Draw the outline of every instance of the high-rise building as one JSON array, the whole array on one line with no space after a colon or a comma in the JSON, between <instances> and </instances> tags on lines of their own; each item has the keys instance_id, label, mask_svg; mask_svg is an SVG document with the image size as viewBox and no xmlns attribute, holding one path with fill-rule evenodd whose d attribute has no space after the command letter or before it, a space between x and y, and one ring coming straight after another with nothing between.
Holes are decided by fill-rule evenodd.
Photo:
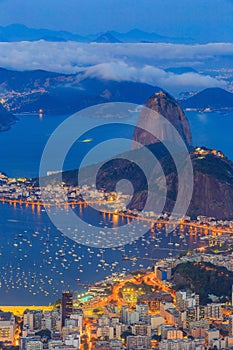
<instances>
[{"instance_id":1,"label":"high-rise building","mask_svg":"<svg viewBox=\"0 0 233 350\"><path fill-rule=\"evenodd\" d=\"M30 341L30 344L34 342L35 342L35 348L39 347L40 345L40 341L41 337L39 336L33 336L29 337L21 337L20 340L20 350L27 350L27 345ZM33 348L33 345L30 345L31 348Z\"/></svg>"},{"instance_id":2,"label":"high-rise building","mask_svg":"<svg viewBox=\"0 0 233 350\"><path fill-rule=\"evenodd\" d=\"M229 327L230 325L229 330L229 335L231 335L232 337L233 333L233 316L231 316L233 315L229 316Z\"/></svg>"},{"instance_id":3,"label":"high-rise building","mask_svg":"<svg viewBox=\"0 0 233 350\"><path fill-rule=\"evenodd\" d=\"M220 320L224 317L223 316L221 308L222 310L222 305L219 303L210 303L212 304L207 304L206 311L206 317L210 319Z\"/></svg>"},{"instance_id":4,"label":"high-rise building","mask_svg":"<svg viewBox=\"0 0 233 350\"><path fill-rule=\"evenodd\" d=\"M102 326L97 328L97 334L96 332L97 338L103 338L107 337L109 339L114 339L114 327L108 326Z\"/></svg>"},{"instance_id":5,"label":"high-rise building","mask_svg":"<svg viewBox=\"0 0 233 350\"><path fill-rule=\"evenodd\" d=\"M24 326L28 325L30 330L32 331L35 330L40 330L42 327L42 311L40 310L25 310L23 318L23 324Z\"/></svg>"},{"instance_id":6,"label":"high-rise building","mask_svg":"<svg viewBox=\"0 0 233 350\"><path fill-rule=\"evenodd\" d=\"M109 340L107 341L97 341L94 346L93 350L121 350L123 349L121 340Z\"/></svg>"},{"instance_id":7,"label":"high-rise building","mask_svg":"<svg viewBox=\"0 0 233 350\"><path fill-rule=\"evenodd\" d=\"M121 317L122 323L127 324L127 325L134 324L138 322L139 322L139 312L133 309L131 309L125 306L123 306L121 312Z\"/></svg>"},{"instance_id":8,"label":"high-rise building","mask_svg":"<svg viewBox=\"0 0 233 350\"><path fill-rule=\"evenodd\" d=\"M159 349L162 350L198 350L196 349L204 350L205 348L205 347L202 342L202 340L196 339L198 340L186 339L163 339L159 344Z\"/></svg>"},{"instance_id":9,"label":"high-rise building","mask_svg":"<svg viewBox=\"0 0 233 350\"><path fill-rule=\"evenodd\" d=\"M182 310L185 309L185 305L186 307L185 303L187 295L187 293L183 291L180 291L176 292L176 307L178 310Z\"/></svg>"},{"instance_id":10,"label":"high-rise building","mask_svg":"<svg viewBox=\"0 0 233 350\"><path fill-rule=\"evenodd\" d=\"M167 266L155 266L155 277L161 281L167 281L171 279L171 271L172 271L171 267Z\"/></svg>"},{"instance_id":11,"label":"high-rise building","mask_svg":"<svg viewBox=\"0 0 233 350\"><path fill-rule=\"evenodd\" d=\"M31 341L27 342L26 346L26 350L42 350L43 348L43 343L40 341Z\"/></svg>"},{"instance_id":12,"label":"high-rise building","mask_svg":"<svg viewBox=\"0 0 233 350\"><path fill-rule=\"evenodd\" d=\"M195 307L199 307L199 295L197 294L192 293L188 293L184 291L179 291L177 292L176 293L176 308L179 310L185 310L186 308Z\"/></svg>"},{"instance_id":13,"label":"high-rise building","mask_svg":"<svg viewBox=\"0 0 233 350\"><path fill-rule=\"evenodd\" d=\"M207 343L210 347L211 345L211 343L215 340L220 338L220 333L218 329L210 329L206 331L205 339L206 345Z\"/></svg>"},{"instance_id":14,"label":"high-rise building","mask_svg":"<svg viewBox=\"0 0 233 350\"><path fill-rule=\"evenodd\" d=\"M15 318L12 312L0 312L0 341L3 342L13 342L14 338L15 324Z\"/></svg>"},{"instance_id":15,"label":"high-rise building","mask_svg":"<svg viewBox=\"0 0 233 350\"><path fill-rule=\"evenodd\" d=\"M130 350L144 349L146 350L151 348L151 344L150 337L146 336L142 336L138 335L139 336L128 336L127 339L127 349Z\"/></svg>"},{"instance_id":16,"label":"high-rise building","mask_svg":"<svg viewBox=\"0 0 233 350\"><path fill-rule=\"evenodd\" d=\"M71 291L64 291L62 294L62 327L65 326L65 321L68 317L69 318L73 311L73 295Z\"/></svg>"},{"instance_id":17,"label":"high-rise building","mask_svg":"<svg viewBox=\"0 0 233 350\"><path fill-rule=\"evenodd\" d=\"M136 306L136 310L139 314L139 321L146 322L148 319L149 309L148 304L137 304Z\"/></svg>"},{"instance_id":18,"label":"high-rise building","mask_svg":"<svg viewBox=\"0 0 233 350\"><path fill-rule=\"evenodd\" d=\"M151 336L151 325L143 324L136 324L131 326L133 336L134 335Z\"/></svg>"}]
</instances>

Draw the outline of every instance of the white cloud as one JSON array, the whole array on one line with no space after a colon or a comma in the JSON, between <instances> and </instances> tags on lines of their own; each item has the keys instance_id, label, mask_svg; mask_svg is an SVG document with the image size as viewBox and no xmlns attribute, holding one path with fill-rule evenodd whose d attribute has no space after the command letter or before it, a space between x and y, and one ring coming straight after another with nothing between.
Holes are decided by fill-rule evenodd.
<instances>
[{"instance_id":1,"label":"white cloud","mask_svg":"<svg viewBox=\"0 0 233 350\"><path fill-rule=\"evenodd\" d=\"M191 45L169 44L162 43L154 44L139 43L137 44L106 44L67 42L65 43L38 41L36 42L0 43L0 66L6 68L22 70L41 69L66 73L73 73L85 70L86 76L94 76L107 79L140 81L160 86L167 89L186 88L203 88L209 86L224 86L225 83L209 76L202 75L195 73L187 73L179 75L169 73L158 67L174 66L174 61L177 66L187 65L195 67L198 64L202 64L223 56L229 56L233 55L233 44L229 43L212 43L204 45Z\"/></svg>"},{"instance_id":2,"label":"white cloud","mask_svg":"<svg viewBox=\"0 0 233 350\"><path fill-rule=\"evenodd\" d=\"M212 77L195 73L186 73L178 75L153 66L148 65L140 67L136 67L128 64L124 62L113 62L111 63L106 63L100 64L90 67L85 70L84 77L96 77L101 79L110 80L120 81L124 80L147 83L159 86L165 89L175 92L179 89L179 90L186 89L202 89L202 88L219 86L223 87L227 84Z\"/></svg>"}]
</instances>

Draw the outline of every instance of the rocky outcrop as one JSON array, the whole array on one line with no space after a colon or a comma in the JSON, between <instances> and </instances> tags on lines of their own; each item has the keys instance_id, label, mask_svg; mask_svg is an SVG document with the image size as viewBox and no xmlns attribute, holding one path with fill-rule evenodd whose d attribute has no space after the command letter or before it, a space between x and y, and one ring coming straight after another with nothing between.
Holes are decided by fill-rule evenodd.
<instances>
[{"instance_id":1,"label":"rocky outcrop","mask_svg":"<svg viewBox=\"0 0 233 350\"><path fill-rule=\"evenodd\" d=\"M160 91L153 94L146 103L144 106L148 108L143 108L139 118L138 125L134 133L133 140L141 144L146 145L153 144L160 141L162 142L167 141L173 143L176 136L171 134L170 129L166 126L162 125L162 123L156 123L156 118L157 114L159 114L167 119L176 129L179 133L186 145L189 147L192 145L192 141L190 129L188 121L182 109L175 99L167 93L163 91ZM151 134L145 131L144 128L145 127L150 130L152 134ZM152 133L158 135L158 138L153 137Z\"/></svg>"},{"instance_id":2,"label":"rocky outcrop","mask_svg":"<svg viewBox=\"0 0 233 350\"><path fill-rule=\"evenodd\" d=\"M194 218L200 215L211 217L215 217L217 219L233 219L233 163L226 158L217 157L213 155L208 155L205 157L200 157L191 152L191 156L194 174L194 180L193 193L190 205L187 214ZM177 173L174 165L169 164L168 157L165 157L161 160L161 164L166 175L166 180L167 196L164 210L168 212L172 211L177 196L178 180ZM134 201L131 203L132 207L143 209L146 193L146 189L137 193L134 197ZM160 182L154 171L153 178L154 186ZM149 203L152 208L154 203Z\"/></svg>"},{"instance_id":3,"label":"rocky outcrop","mask_svg":"<svg viewBox=\"0 0 233 350\"><path fill-rule=\"evenodd\" d=\"M202 159L202 157L193 157L192 161L194 169L194 189L191 204L189 209L189 213L194 216L200 215L204 215L220 219L223 218L233 219L233 163L226 158L217 157L212 155L208 155Z\"/></svg>"},{"instance_id":4,"label":"rocky outcrop","mask_svg":"<svg viewBox=\"0 0 233 350\"><path fill-rule=\"evenodd\" d=\"M219 157L211 154L211 150L205 157L197 155L195 150L190 152L190 156L192 161L194 174L194 188L192 197L187 214L194 218L200 215L211 217L218 219L233 219L233 163L223 156ZM124 178L130 181L134 188L134 194L128 206L132 209L142 210L147 200L148 194L147 182L145 178L133 163L126 161L124 155L119 155L119 159L107 162L100 168L97 179L98 187L107 191L114 191L117 182ZM151 186L153 192L148 207L152 210L156 211L156 207L160 205L163 200L163 187L166 186L167 193L165 201L164 212L172 212L177 197L178 179L176 168L174 163L169 155L165 155L165 151L158 142L148 147L158 158L166 178L166 185L162 180L161 173L151 164ZM74 185L77 185L77 171L64 172L64 180ZM138 149L126 154L132 159L141 159L140 149ZM91 174L90 168L92 168L95 175L94 166L88 168L87 175ZM150 166L145 158L144 162L146 166ZM99 169L99 163L96 167Z\"/></svg>"}]
</instances>

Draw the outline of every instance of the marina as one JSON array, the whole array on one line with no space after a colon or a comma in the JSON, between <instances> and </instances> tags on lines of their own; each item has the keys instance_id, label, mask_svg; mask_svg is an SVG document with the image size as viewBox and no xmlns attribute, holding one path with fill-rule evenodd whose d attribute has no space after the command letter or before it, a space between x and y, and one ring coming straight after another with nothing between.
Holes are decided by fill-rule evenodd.
<instances>
[{"instance_id":1,"label":"marina","mask_svg":"<svg viewBox=\"0 0 233 350\"><path fill-rule=\"evenodd\" d=\"M45 211L33 211L31 206L14 206L6 203L1 205L1 211L6 219L5 223L0 223L1 236L0 241L0 259L5 262L1 267L0 280L3 303L18 297L26 304L30 301L33 305L34 301L44 303L53 302L65 286L81 292L86 289L77 284L77 279L82 283L93 283L100 279L119 271L125 272L140 269L145 269L159 258L176 256L185 251L207 245L199 238L210 235L208 230L197 227L195 229L183 226L175 229L172 233L166 234L165 226L162 222L151 231L149 224L147 233L136 241L125 246L108 249L97 249L81 245L68 238L52 226ZM91 219L103 227L107 226L111 227L114 223L113 215L103 213L101 216L97 215ZM90 216L90 208L83 206L79 214L85 219ZM118 216L119 224L127 223L127 219L123 216ZM137 230L137 221L132 229ZM123 259L126 255L129 259Z\"/></svg>"}]
</instances>

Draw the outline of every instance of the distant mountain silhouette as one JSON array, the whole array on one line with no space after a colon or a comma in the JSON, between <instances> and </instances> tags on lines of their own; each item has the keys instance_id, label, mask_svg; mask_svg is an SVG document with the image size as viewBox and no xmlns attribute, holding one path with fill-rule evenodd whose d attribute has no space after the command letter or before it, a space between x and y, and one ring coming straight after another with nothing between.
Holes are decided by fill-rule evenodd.
<instances>
[{"instance_id":1,"label":"distant mountain silhouette","mask_svg":"<svg viewBox=\"0 0 233 350\"><path fill-rule=\"evenodd\" d=\"M20 24L14 24L3 27L2 25L0 28L0 41L6 42L29 41L43 40L50 41L68 41L68 40L84 42L88 40L85 37L65 31L57 31L46 29L40 29L30 28L24 25Z\"/></svg>"},{"instance_id":2,"label":"distant mountain silhouette","mask_svg":"<svg viewBox=\"0 0 233 350\"><path fill-rule=\"evenodd\" d=\"M191 108L204 109L208 108L218 110L225 109L230 108L228 109L233 109L233 94L221 88L208 88L204 90L187 99L188 100L181 101L181 104L183 108Z\"/></svg>"},{"instance_id":3,"label":"distant mountain silhouette","mask_svg":"<svg viewBox=\"0 0 233 350\"><path fill-rule=\"evenodd\" d=\"M74 34L70 32L66 31L59 31L46 29L40 28L42 29L30 28L21 24L13 24L6 26L0 26L0 41L7 42L30 41L44 40L49 41L65 41L88 42L112 43L127 42L160 42L181 43L185 43L192 42L192 39L188 38L176 38L163 36L156 33L150 33L137 29L130 30L129 32L123 33L118 32L109 30L105 33L95 33L83 36L78 34Z\"/></svg>"},{"instance_id":4,"label":"distant mountain silhouette","mask_svg":"<svg viewBox=\"0 0 233 350\"><path fill-rule=\"evenodd\" d=\"M166 69L165 70L165 71L170 72L176 74L194 73L199 73L196 70L191 67L170 67Z\"/></svg>"},{"instance_id":5,"label":"distant mountain silhouette","mask_svg":"<svg viewBox=\"0 0 233 350\"><path fill-rule=\"evenodd\" d=\"M115 37L124 42L133 42L131 43L141 42L154 43L158 42L177 43L183 43L192 42L192 38L182 38L170 37L161 35L154 32L148 32L135 28L125 33L121 33L116 31L110 31L111 34Z\"/></svg>"},{"instance_id":6,"label":"distant mountain silhouette","mask_svg":"<svg viewBox=\"0 0 233 350\"><path fill-rule=\"evenodd\" d=\"M107 33L102 34L96 38L96 39L92 41L94 42L101 43L121 43L121 41L117 39L114 35L109 32L105 32Z\"/></svg>"}]
</instances>

